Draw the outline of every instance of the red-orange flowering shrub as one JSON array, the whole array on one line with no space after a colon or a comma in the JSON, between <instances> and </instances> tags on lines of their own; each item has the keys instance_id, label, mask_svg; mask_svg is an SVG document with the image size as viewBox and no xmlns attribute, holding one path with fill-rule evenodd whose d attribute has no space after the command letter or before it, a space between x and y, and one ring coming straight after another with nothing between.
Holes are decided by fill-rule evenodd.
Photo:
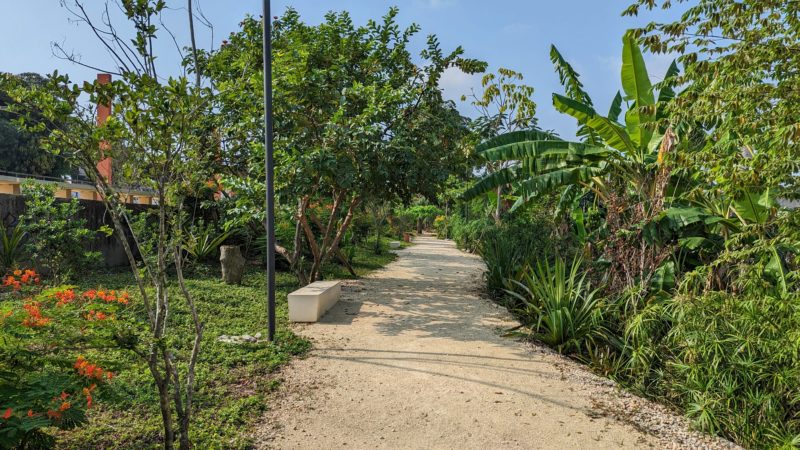
<instances>
[{"instance_id":1,"label":"red-orange flowering shrub","mask_svg":"<svg viewBox=\"0 0 800 450\"><path fill-rule=\"evenodd\" d=\"M2 287L9 287L16 291L19 291L26 287L40 284L40 276L33 270L29 269L21 270L23 269L18 269L2 278Z\"/></svg>"},{"instance_id":2,"label":"red-orange flowering shrub","mask_svg":"<svg viewBox=\"0 0 800 450\"><path fill-rule=\"evenodd\" d=\"M114 347L121 332L119 317L131 317L127 311L130 300L128 293L111 290L92 290L81 292L73 287L45 288L36 272L29 269L15 271L3 277L0 291L0 366L11 368L13 376L0 376L0 448L15 448L34 438L40 440L49 438L39 430L46 427L71 428L85 422L85 411L93 406L95 390L112 381L115 374L101 363L71 349L80 348L90 352L93 347Z\"/></svg>"},{"instance_id":3,"label":"red-orange flowering shrub","mask_svg":"<svg viewBox=\"0 0 800 450\"><path fill-rule=\"evenodd\" d=\"M50 323L51 319L47 317L43 317L40 308L40 304L37 302L31 302L23 305L23 309L27 312L28 316L23 319L22 324L23 326L32 328L35 327L44 327Z\"/></svg>"}]
</instances>

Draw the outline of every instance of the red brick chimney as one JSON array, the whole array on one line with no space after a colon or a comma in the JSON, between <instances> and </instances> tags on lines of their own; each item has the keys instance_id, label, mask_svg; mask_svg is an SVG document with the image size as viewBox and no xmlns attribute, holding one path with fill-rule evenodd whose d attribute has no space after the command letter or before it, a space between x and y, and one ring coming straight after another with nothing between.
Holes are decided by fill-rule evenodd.
<instances>
[{"instance_id":1,"label":"red brick chimney","mask_svg":"<svg viewBox=\"0 0 800 450\"><path fill-rule=\"evenodd\" d=\"M102 157L104 151L108 150L110 147L107 142L101 142L100 147L102 159L97 164L97 169L100 175L104 177L110 185L112 182L112 157ZM97 125L101 126L105 124L111 112L111 105L110 102L107 104L97 104ZM103 84L107 84L111 82L111 74L99 73L97 76L98 83Z\"/></svg>"}]
</instances>

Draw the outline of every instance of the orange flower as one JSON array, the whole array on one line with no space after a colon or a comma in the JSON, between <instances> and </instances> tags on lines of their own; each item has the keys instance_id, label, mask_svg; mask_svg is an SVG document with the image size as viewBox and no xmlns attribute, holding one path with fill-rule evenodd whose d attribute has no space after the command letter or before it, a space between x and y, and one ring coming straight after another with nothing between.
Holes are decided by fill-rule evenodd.
<instances>
[{"instance_id":1,"label":"orange flower","mask_svg":"<svg viewBox=\"0 0 800 450\"><path fill-rule=\"evenodd\" d=\"M14 276L18 276L22 275L22 271L18 269L14 271L13 270L13 274Z\"/></svg>"},{"instance_id":2,"label":"orange flower","mask_svg":"<svg viewBox=\"0 0 800 450\"><path fill-rule=\"evenodd\" d=\"M83 388L83 392L86 397L87 401L87 409L91 408L93 403L93 396L92 398L91 392L96 388L96 384L92 384L89 388ZM110 375L110 372L106 373Z\"/></svg>"},{"instance_id":3,"label":"orange flower","mask_svg":"<svg viewBox=\"0 0 800 450\"><path fill-rule=\"evenodd\" d=\"M11 416L13 412L13 409L8 407L2 417L3 419L8 420Z\"/></svg>"},{"instance_id":4,"label":"orange flower","mask_svg":"<svg viewBox=\"0 0 800 450\"><path fill-rule=\"evenodd\" d=\"M27 415L29 417L33 417L34 415L33 411L29 409Z\"/></svg>"},{"instance_id":5,"label":"orange flower","mask_svg":"<svg viewBox=\"0 0 800 450\"><path fill-rule=\"evenodd\" d=\"M116 295L116 291L112 290L106 293L102 291L98 292L98 297L102 299L108 303L113 302L117 300Z\"/></svg>"},{"instance_id":6,"label":"orange flower","mask_svg":"<svg viewBox=\"0 0 800 450\"><path fill-rule=\"evenodd\" d=\"M74 301L76 296L73 290L69 289L64 291L56 292L54 295L58 301L57 300L56 306L63 306Z\"/></svg>"},{"instance_id":7,"label":"orange flower","mask_svg":"<svg viewBox=\"0 0 800 450\"><path fill-rule=\"evenodd\" d=\"M122 292L118 298L118 303L123 304L128 304L130 299L129 294L126 292Z\"/></svg>"},{"instance_id":8,"label":"orange flower","mask_svg":"<svg viewBox=\"0 0 800 450\"><path fill-rule=\"evenodd\" d=\"M68 393L62 391L61 396L60 394L60 399L63 401L65 401L68 396L69 398L69 394L66 394Z\"/></svg>"},{"instance_id":9,"label":"orange flower","mask_svg":"<svg viewBox=\"0 0 800 450\"><path fill-rule=\"evenodd\" d=\"M61 412L53 410L48 410L47 413L48 418L53 419L60 419L62 414L61 413Z\"/></svg>"},{"instance_id":10,"label":"orange flower","mask_svg":"<svg viewBox=\"0 0 800 450\"><path fill-rule=\"evenodd\" d=\"M40 305L38 302L30 302L22 306L28 314L28 317L23 320L22 325L30 328L47 326L52 319L41 316Z\"/></svg>"},{"instance_id":11,"label":"orange flower","mask_svg":"<svg viewBox=\"0 0 800 450\"><path fill-rule=\"evenodd\" d=\"M59 408L59 411L62 412L68 410L71 406L70 402L65 402L67 401L63 402Z\"/></svg>"},{"instance_id":12,"label":"orange flower","mask_svg":"<svg viewBox=\"0 0 800 450\"><path fill-rule=\"evenodd\" d=\"M79 356L75 362L74 367L80 375L84 376L88 378L93 378L101 380L105 373L107 378L109 372L94 364L89 363L83 356Z\"/></svg>"},{"instance_id":13,"label":"orange flower","mask_svg":"<svg viewBox=\"0 0 800 450\"><path fill-rule=\"evenodd\" d=\"M102 321L112 319L114 319L113 315L108 315L101 311L90 310L85 316L86 320L91 321Z\"/></svg>"}]
</instances>

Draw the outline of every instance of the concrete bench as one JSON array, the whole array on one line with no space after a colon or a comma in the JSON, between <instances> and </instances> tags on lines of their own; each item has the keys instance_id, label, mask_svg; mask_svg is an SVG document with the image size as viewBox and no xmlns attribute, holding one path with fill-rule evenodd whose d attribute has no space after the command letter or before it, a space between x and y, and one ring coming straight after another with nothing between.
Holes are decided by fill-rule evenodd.
<instances>
[{"instance_id":1,"label":"concrete bench","mask_svg":"<svg viewBox=\"0 0 800 450\"><path fill-rule=\"evenodd\" d=\"M340 281L317 281L293 292L288 295L289 320L293 322L317 322L322 315L332 307L338 300L341 293L341 286Z\"/></svg>"}]
</instances>

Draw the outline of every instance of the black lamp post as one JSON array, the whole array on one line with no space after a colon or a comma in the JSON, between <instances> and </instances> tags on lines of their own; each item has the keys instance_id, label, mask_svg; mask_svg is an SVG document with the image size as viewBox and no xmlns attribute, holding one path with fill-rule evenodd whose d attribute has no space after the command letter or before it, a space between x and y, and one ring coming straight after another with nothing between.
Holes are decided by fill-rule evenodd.
<instances>
[{"instance_id":1,"label":"black lamp post","mask_svg":"<svg viewBox=\"0 0 800 450\"><path fill-rule=\"evenodd\" d=\"M267 290L268 338L270 342L275 340L275 258L274 254L275 244L275 220L274 213L275 209L274 186L273 135L272 84L271 26L271 9L270 0L263 0L263 57L264 99L265 114L264 118L265 132L266 204L267 260Z\"/></svg>"}]
</instances>

